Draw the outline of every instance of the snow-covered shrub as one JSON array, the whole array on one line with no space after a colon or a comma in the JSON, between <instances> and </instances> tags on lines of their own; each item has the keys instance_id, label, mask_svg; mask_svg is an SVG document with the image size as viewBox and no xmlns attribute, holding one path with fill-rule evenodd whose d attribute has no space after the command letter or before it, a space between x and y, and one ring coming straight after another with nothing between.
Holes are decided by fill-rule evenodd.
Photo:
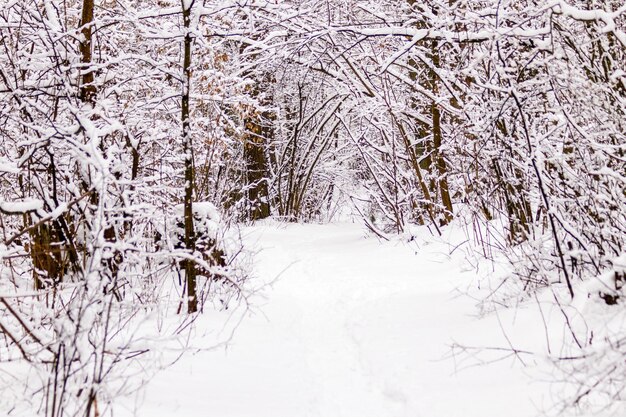
<instances>
[{"instance_id":1,"label":"snow-covered shrub","mask_svg":"<svg viewBox=\"0 0 626 417\"><path fill-rule=\"evenodd\" d=\"M218 210L213 203L209 202L193 202L194 234L193 238L196 252L200 253L202 260L212 268L208 268L200 266L198 270L198 274L212 279L219 278L220 275L219 268L226 266L226 254L224 250L224 244L219 240L223 238L224 228L221 222L221 217ZM170 223L170 238L174 249L185 249L185 245L184 241L185 235L184 224L183 205L177 205L175 208L175 216Z\"/></svg>"},{"instance_id":2,"label":"snow-covered shrub","mask_svg":"<svg viewBox=\"0 0 626 417\"><path fill-rule=\"evenodd\" d=\"M158 235L157 246L162 247L165 243L172 252L178 283L183 294L185 289L185 280L182 279L184 271L184 260L189 256L194 260L198 282L198 298L201 302L200 309L204 311L204 303L208 301L217 302L217 307L227 308L230 301L243 295L245 282L248 276L248 267L241 245L240 237L236 235L223 223L221 214L215 205L210 202L196 202L192 204L194 223L194 252L189 252L185 245L185 238L183 205L175 205L172 217L167 220L165 227ZM163 236L168 236L165 242Z\"/></svg>"},{"instance_id":3,"label":"snow-covered shrub","mask_svg":"<svg viewBox=\"0 0 626 417\"><path fill-rule=\"evenodd\" d=\"M577 314L570 317L572 327L571 331L578 342L564 345L558 357L553 358L554 365L557 370L557 379L561 381L562 388L559 394L563 408L579 408L593 412L605 412L608 416L612 412L619 413L624 410L626 390L626 333L623 326L626 321L626 254L614 260L612 268L596 278L592 278L577 288L578 299L572 304Z\"/></svg>"}]
</instances>

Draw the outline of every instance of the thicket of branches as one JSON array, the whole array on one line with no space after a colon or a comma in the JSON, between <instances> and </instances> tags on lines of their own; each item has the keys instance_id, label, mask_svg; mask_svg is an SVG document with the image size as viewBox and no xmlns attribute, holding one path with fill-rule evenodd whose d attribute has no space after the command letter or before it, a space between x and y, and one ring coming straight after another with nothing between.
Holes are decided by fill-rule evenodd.
<instances>
[{"instance_id":1,"label":"thicket of branches","mask_svg":"<svg viewBox=\"0 0 626 417\"><path fill-rule=\"evenodd\" d=\"M0 278L0 323L3 340L0 361L27 361L41 372L40 411L50 416L97 415L97 403L110 403L109 370L139 352L128 326L148 311L165 306L163 282L173 282L180 295L173 310L195 312L207 290L240 293L242 279L229 265L233 259L219 243L220 212L227 224L275 216L288 221L329 220L350 204L372 232L383 238L418 222L437 233L454 219L472 224L478 241L488 253L502 253L510 259L519 296L550 287L560 300L587 298L611 320L624 320L626 208L626 9L621 0L496 0L362 1L41 0L3 1L0 16L0 177L3 269ZM578 407L598 394L602 405L623 401L626 379L624 326L591 339L592 325L582 331L571 329L574 348L562 364L577 389L567 404Z\"/></svg>"}]
</instances>

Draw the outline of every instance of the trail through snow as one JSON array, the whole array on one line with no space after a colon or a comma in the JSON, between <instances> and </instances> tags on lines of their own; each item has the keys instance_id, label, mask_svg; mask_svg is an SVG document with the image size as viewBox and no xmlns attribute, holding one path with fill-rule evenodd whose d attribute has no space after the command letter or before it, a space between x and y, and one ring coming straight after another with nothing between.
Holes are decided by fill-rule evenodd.
<instances>
[{"instance_id":1,"label":"trail through snow","mask_svg":"<svg viewBox=\"0 0 626 417\"><path fill-rule=\"evenodd\" d=\"M253 312L241 322L228 346L185 357L156 377L136 405L127 407L121 414L143 417L319 417L529 417L537 414L541 390L511 360L455 372L455 361L447 358L453 340L500 345L507 343L494 318L478 320L474 301L456 291L472 281L474 272L463 272L462 258L450 256L451 247L465 238L427 239L416 242L382 242L366 235L359 224L303 225L279 225L272 223L245 230L247 246L257 249L254 272L258 280L274 283L264 293L264 299L256 297Z\"/></svg>"}]
</instances>

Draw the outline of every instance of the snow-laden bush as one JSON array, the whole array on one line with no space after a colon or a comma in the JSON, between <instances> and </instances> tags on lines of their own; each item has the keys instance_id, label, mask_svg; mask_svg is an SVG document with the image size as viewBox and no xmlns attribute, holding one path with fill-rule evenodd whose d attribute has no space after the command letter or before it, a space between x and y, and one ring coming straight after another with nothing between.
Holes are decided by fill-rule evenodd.
<instances>
[{"instance_id":1,"label":"snow-laden bush","mask_svg":"<svg viewBox=\"0 0 626 417\"><path fill-rule=\"evenodd\" d=\"M218 268L226 266L226 254L224 250L224 244L219 240L223 238L224 228L218 209L210 202L193 202L194 238L195 251L199 253L203 261L213 268L209 269L205 267L199 267L198 273L208 278L214 278L219 275ZM184 223L183 205L177 205L175 208L175 216L170 222L170 239L174 249L185 249L184 236L185 236Z\"/></svg>"},{"instance_id":2,"label":"snow-laden bush","mask_svg":"<svg viewBox=\"0 0 626 417\"><path fill-rule=\"evenodd\" d=\"M229 232L217 207L212 202L193 202L194 233L193 237L195 249L191 254L185 246L184 213L183 205L174 206L172 217L167 220L164 228L159 236L167 235L167 244L173 253L186 253L194 259L198 280L198 295L200 302L200 309L203 310L203 304L209 300L217 301L220 307L228 308L228 304L233 298L237 299L242 293L242 287L247 276L247 266L242 256L241 242ZM182 278L184 271L184 258L174 257L180 261L174 263L181 293L185 292L185 283ZM157 242L160 247L165 242Z\"/></svg>"}]
</instances>

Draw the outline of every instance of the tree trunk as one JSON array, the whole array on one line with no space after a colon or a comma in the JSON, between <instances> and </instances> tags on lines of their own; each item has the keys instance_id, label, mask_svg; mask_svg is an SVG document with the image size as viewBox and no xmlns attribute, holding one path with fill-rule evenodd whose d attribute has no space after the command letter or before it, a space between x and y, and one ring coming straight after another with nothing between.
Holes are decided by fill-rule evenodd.
<instances>
[{"instance_id":1,"label":"tree trunk","mask_svg":"<svg viewBox=\"0 0 626 417\"><path fill-rule=\"evenodd\" d=\"M248 193L248 203L250 206L249 215L251 220L257 220L269 217L270 213L269 196L267 180L268 172L267 159L265 153L265 145L268 140L273 134L272 127L263 125L272 119L268 111L258 116L256 111L252 110L252 115L246 118L245 123L246 132L244 136L244 157L246 164L246 169Z\"/></svg>"},{"instance_id":2,"label":"tree trunk","mask_svg":"<svg viewBox=\"0 0 626 417\"><path fill-rule=\"evenodd\" d=\"M184 238L185 248L193 254L195 250L195 237L193 219L193 189L194 179L192 138L190 130L190 94L191 72L191 52L192 38L190 30L191 20L191 10L195 1L191 1L186 7L186 1L182 0L182 8L183 22L185 30L184 45L183 78L183 87L181 109L181 116L183 136L184 174L185 183L184 188L184 224L185 234ZM196 271L195 262L191 259L185 259L185 271L187 290L187 300L188 313L193 313L197 311L198 305L196 291Z\"/></svg>"},{"instance_id":3,"label":"tree trunk","mask_svg":"<svg viewBox=\"0 0 626 417\"><path fill-rule=\"evenodd\" d=\"M448 224L452 219L453 210L452 205L447 178L447 166L441 149L442 145L442 123L441 112L437 103L433 101L431 104L433 143L433 152L432 157L434 160L437 170L437 180L441 202L444 208L443 219L440 219L440 225ZM440 64L440 58L438 48L439 46L437 41L432 41L431 55L432 63L435 68L439 68ZM431 87L431 91L435 96L439 91L436 71L431 68L429 71Z\"/></svg>"},{"instance_id":4,"label":"tree trunk","mask_svg":"<svg viewBox=\"0 0 626 417\"><path fill-rule=\"evenodd\" d=\"M92 25L94 18L94 0L83 0L82 15L80 24L82 37L79 48L81 55L81 78L80 95L81 101L92 103L95 98L96 88L94 84L94 75L91 68L92 58L92 42L93 36Z\"/></svg>"},{"instance_id":5,"label":"tree trunk","mask_svg":"<svg viewBox=\"0 0 626 417\"><path fill-rule=\"evenodd\" d=\"M244 121L245 130L243 141L244 160L246 164L247 192L249 211L248 215L251 220L259 220L270 216L270 208L268 184L269 171L266 150L267 145L273 140L274 134L273 123L276 117L272 111L268 110L259 111L251 106L247 111ZM266 76L255 79L255 85L250 92L251 98L258 99L263 108L272 105L272 96L262 96L264 88L268 88L272 81L270 77Z\"/></svg>"}]
</instances>

